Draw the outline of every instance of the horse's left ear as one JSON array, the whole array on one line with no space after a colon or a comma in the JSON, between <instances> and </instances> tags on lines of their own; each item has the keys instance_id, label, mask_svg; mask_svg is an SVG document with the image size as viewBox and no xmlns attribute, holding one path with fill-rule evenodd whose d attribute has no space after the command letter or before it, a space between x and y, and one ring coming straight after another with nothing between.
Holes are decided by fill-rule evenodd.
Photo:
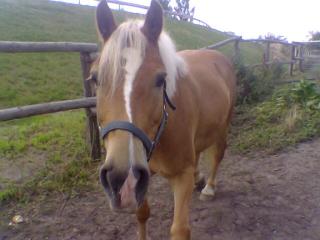
<instances>
[{"instance_id":1,"label":"horse's left ear","mask_svg":"<svg viewBox=\"0 0 320 240\"><path fill-rule=\"evenodd\" d=\"M144 25L142 28L142 31L145 35L149 41L156 44L160 35L162 31L163 23L163 11L161 6L157 0L152 0L151 3L150 7L147 13Z\"/></svg>"}]
</instances>

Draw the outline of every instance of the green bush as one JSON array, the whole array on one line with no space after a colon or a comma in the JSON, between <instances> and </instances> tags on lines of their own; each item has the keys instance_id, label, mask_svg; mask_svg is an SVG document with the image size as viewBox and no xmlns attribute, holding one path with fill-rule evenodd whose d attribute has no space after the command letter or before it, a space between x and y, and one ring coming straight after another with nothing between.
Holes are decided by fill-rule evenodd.
<instances>
[{"instance_id":1,"label":"green bush","mask_svg":"<svg viewBox=\"0 0 320 240\"><path fill-rule=\"evenodd\" d=\"M289 96L293 102L299 104L304 107L312 109L316 109L320 110L320 93L319 86L315 85L317 84L313 82L302 80L294 86L291 90L291 94Z\"/></svg>"},{"instance_id":2,"label":"green bush","mask_svg":"<svg viewBox=\"0 0 320 240\"><path fill-rule=\"evenodd\" d=\"M283 67L279 64L274 64L268 67L257 67L255 68L247 67L240 63L236 65L237 72L238 90L238 104L259 102L265 100L273 92L274 88L276 82L283 77L284 71Z\"/></svg>"},{"instance_id":3,"label":"green bush","mask_svg":"<svg viewBox=\"0 0 320 240\"><path fill-rule=\"evenodd\" d=\"M303 141L308 140L320 135L320 95L319 86L314 83L305 81L302 81L296 84L277 88L269 98L262 102L254 104L244 104L237 107L237 113L233 122L231 144L233 151L245 153L256 150L263 150L269 152L275 152L287 146Z\"/></svg>"}]
</instances>

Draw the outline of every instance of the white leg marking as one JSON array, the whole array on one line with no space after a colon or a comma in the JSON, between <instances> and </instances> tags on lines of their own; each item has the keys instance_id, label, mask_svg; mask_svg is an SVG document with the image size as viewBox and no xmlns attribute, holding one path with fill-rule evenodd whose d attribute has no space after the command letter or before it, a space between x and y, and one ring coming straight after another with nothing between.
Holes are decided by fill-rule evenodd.
<instances>
[{"instance_id":1,"label":"white leg marking","mask_svg":"<svg viewBox=\"0 0 320 240\"><path fill-rule=\"evenodd\" d=\"M215 188L214 188L211 186L207 184L206 184L205 188L200 192L203 194L213 196L215 193Z\"/></svg>"},{"instance_id":2,"label":"white leg marking","mask_svg":"<svg viewBox=\"0 0 320 240\"><path fill-rule=\"evenodd\" d=\"M206 184L205 188L201 191L200 198L200 200L209 200L213 198L215 194L215 188L207 184Z\"/></svg>"}]
</instances>

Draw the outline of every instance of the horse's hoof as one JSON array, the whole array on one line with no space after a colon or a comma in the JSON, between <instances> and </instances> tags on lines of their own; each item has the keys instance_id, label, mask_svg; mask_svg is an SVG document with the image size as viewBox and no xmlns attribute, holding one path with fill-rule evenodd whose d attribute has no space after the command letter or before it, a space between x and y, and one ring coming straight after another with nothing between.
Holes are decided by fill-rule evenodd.
<instances>
[{"instance_id":1,"label":"horse's hoof","mask_svg":"<svg viewBox=\"0 0 320 240\"><path fill-rule=\"evenodd\" d=\"M199 197L200 200L203 201L212 201L214 199L214 195L206 195L201 193Z\"/></svg>"},{"instance_id":2,"label":"horse's hoof","mask_svg":"<svg viewBox=\"0 0 320 240\"><path fill-rule=\"evenodd\" d=\"M212 200L214 198L215 194L215 188L211 186L207 185L206 185L204 189L202 190L199 198L201 199L199 200L205 201Z\"/></svg>"}]
</instances>

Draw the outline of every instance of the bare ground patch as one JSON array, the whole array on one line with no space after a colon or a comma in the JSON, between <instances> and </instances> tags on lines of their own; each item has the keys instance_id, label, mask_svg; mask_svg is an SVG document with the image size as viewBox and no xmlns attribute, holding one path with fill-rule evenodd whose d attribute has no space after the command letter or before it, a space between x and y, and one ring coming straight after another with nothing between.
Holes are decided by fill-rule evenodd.
<instances>
[{"instance_id":1,"label":"bare ground patch","mask_svg":"<svg viewBox=\"0 0 320 240\"><path fill-rule=\"evenodd\" d=\"M320 239L320 139L314 141L301 144L294 148L290 148L276 155L263 156L258 154L247 157L227 154L220 169L218 180L218 193L213 201L203 202L198 199L200 193L194 192L191 211L192 238L201 240L220 239L270 240L268 239L315 240ZM117 214L110 212L103 192L98 184L90 191L72 198L62 194L35 200L23 206L6 205L0 207L0 239L136 239L136 221L134 215ZM149 191L152 215L149 222L149 238L156 240L169 239L169 230L172 218L173 202L171 191L166 181L159 177L154 177ZM13 227L8 225L12 216L18 213L25 217L27 222ZM201 168L205 169L204 163Z\"/></svg>"}]
</instances>

